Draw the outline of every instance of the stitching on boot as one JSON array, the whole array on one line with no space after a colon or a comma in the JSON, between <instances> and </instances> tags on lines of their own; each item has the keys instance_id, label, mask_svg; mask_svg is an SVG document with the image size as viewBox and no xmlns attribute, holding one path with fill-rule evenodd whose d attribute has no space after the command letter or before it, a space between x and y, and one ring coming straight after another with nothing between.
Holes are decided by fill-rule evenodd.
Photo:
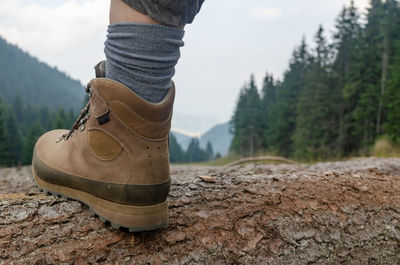
<instances>
[{"instance_id":1,"label":"stitching on boot","mask_svg":"<svg viewBox=\"0 0 400 265\"><path fill-rule=\"evenodd\" d=\"M120 154L123 149L121 145L111 136L103 131L93 129L88 132L88 142L91 150L94 155L98 158L102 160L111 160L116 158Z\"/></svg>"}]
</instances>

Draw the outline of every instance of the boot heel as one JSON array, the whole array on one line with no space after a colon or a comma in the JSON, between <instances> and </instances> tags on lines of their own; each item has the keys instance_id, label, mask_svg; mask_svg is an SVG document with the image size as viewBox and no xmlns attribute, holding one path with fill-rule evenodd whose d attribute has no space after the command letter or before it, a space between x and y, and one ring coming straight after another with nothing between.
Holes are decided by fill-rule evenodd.
<instances>
[{"instance_id":1,"label":"boot heel","mask_svg":"<svg viewBox=\"0 0 400 265\"><path fill-rule=\"evenodd\" d=\"M52 193L61 195L73 199L77 200L87 205L93 212L99 216L102 222L109 221L113 228L120 228L121 227L128 228L130 232L135 232L153 230L168 226L169 221L168 206L167 201L159 204L147 206L135 206L119 204L96 197L86 192L55 184L49 183L39 178L33 169L33 176L36 183L40 188L47 190Z\"/></svg>"},{"instance_id":2,"label":"boot heel","mask_svg":"<svg viewBox=\"0 0 400 265\"><path fill-rule=\"evenodd\" d=\"M128 228L130 232L135 232L153 230L168 226L169 221L168 212L168 205L166 201L160 204L148 206L133 206L117 204L97 198L93 198L95 199L85 203L98 215L111 223L112 227L116 228L123 227Z\"/></svg>"}]
</instances>

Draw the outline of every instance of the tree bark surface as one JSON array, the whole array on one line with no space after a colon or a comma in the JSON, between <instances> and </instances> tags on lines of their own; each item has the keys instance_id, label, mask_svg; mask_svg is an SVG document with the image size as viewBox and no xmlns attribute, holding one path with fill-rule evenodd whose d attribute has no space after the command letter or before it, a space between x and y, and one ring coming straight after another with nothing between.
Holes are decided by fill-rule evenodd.
<instances>
[{"instance_id":1,"label":"tree bark surface","mask_svg":"<svg viewBox=\"0 0 400 265\"><path fill-rule=\"evenodd\" d=\"M169 199L170 223L166 229L134 234L124 230L114 230L89 213L87 207L78 202L41 194L33 186L29 168L9 169L0 169L0 264L248 264L398 264L400 260L400 159L386 159L366 158L340 162L320 163L312 165L267 165L248 164L232 167L198 167L172 166L172 185ZM215 176L215 183L205 182L197 176Z\"/></svg>"}]
</instances>

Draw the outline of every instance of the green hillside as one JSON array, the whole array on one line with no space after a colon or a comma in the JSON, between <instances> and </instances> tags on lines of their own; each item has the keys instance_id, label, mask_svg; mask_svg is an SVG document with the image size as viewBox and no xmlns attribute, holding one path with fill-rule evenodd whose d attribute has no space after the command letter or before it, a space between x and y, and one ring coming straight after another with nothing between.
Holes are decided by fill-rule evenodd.
<instances>
[{"instance_id":1,"label":"green hillside","mask_svg":"<svg viewBox=\"0 0 400 265\"><path fill-rule=\"evenodd\" d=\"M17 47L8 43L6 40L0 37L0 96L6 102L11 103L18 95L24 104L28 104L34 107L47 107L51 110L55 110L61 107L67 110L72 109L76 112L81 108L84 95L83 88L79 81L72 79L65 74L51 67L28 54Z\"/></svg>"}]
</instances>

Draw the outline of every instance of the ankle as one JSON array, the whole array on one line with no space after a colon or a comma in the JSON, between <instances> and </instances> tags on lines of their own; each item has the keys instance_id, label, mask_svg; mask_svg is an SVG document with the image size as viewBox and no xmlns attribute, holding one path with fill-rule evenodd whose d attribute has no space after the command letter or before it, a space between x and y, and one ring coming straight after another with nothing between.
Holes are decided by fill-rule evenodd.
<instances>
[{"instance_id":1,"label":"ankle","mask_svg":"<svg viewBox=\"0 0 400 265\"><path fill-rule=\"evenodd\" d=\"M110 9L110 13L109 18L110 24L123 23L137 23L148 24L163 25L163 23L159 22L148 16L135 10L135 9L129 7L126 3L121 0L111 0Z\"/></svg>"},{"instance_id":2,"label":"ankle","mask_svg":"<svg viewBox=\"0 0 400 265\"><path fill-rule=\"evenodd\" d=\"M175 67L180 57L180 49L183 45L183 40L184 31L178 28L159 25L132 23L118 23L109 25L107 39L105 43L106 67L106 78L112 79L121 83L128 87L141 97L148 101L155 103L160 102L168 92L172 85L172 78L175 73Z\"/></svg>"}]
</instances>

